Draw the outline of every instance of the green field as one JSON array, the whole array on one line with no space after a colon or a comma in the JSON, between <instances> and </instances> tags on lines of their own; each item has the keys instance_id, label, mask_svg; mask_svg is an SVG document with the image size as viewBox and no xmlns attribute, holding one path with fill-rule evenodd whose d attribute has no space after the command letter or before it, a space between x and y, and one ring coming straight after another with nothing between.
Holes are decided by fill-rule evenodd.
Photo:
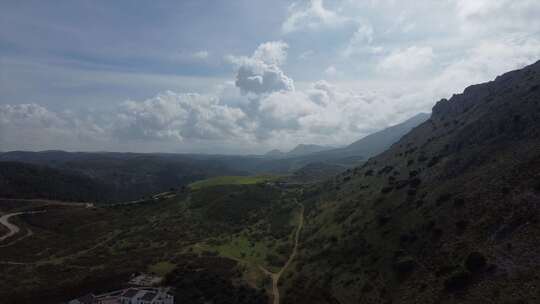
<instances>
[{"instance_id":1,"label":"green field","mask_svg":"<svg viewBox=\"0 0 540 304\"><path fill-rule=\"evenodd\" d=\"M279 176L271 175L259 175L255 176L220 176L198 181L190 184L189 187L194 190L202 189L208 187L222 185L241 185L254 184L266 182L275 180L279 178Z\"/></svg>"}]
</instances>

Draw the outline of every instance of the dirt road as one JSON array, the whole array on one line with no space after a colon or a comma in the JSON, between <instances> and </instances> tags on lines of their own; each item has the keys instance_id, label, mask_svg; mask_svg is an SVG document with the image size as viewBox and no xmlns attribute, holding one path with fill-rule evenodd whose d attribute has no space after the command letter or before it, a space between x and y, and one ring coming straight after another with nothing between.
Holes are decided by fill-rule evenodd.
<instances>
[{"instance_id":1,"label":"dirt road","mask_svg":"<svg viewBox=\"0 0 540 304\"><path fill-rule=\"evenodd\" d=\"M304 207L301 203L297 203L301 208L301 210L299 218L299 222L297 228L295 232L293 250L287 261L283 267L281 268L279 272L275 273L268 270L261 266L259 267L263 272L271 277L272 281L272 286L273 304L280 304L280 297L278 284L281 276L293 261L297 253L300 234L304 221Z\"/></svg>"},{"instance_id":2,"label":"dirt road","mask_svg":"<svg viewBox=\"0 0 540 304\"><path fill-rule=\"evenodd\" d=\"M16 234L20 231L20 228L16 225L13 224L9 222L9 219L14 216L17 216L23 214L28 214L43 213L46 211L32 211L30 212L19 212L7 214L0 217L0 225L1 225L5 226L8 230L8 232L2 236L0 236L0 242ZM29 229L27 235L32 233Z\"/></svg>"}]
</instances>

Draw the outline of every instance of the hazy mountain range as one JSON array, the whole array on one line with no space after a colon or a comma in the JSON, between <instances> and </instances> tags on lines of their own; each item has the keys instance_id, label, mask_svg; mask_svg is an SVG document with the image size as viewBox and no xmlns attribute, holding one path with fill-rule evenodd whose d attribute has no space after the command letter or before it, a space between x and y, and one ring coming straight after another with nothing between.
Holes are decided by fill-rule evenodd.
<instances>
[{"instance_id":1,"label":"hazy mountain range","mask_svg":"<svg viewBox=\"0 0 540 304\"><path fill-rule=\"evenodd\" d=\"M91 200L108 201L131 200L185 185L196 180L219 175L239 175L271 173L276 174L289 174L301 170L295 176L304 180L316 180L330 176L347 168L360 163L373 155L381 152L429 116L428 114L420 114L404 122L375 133L359 140L344 148L334 148L303 143L287 153L270 153L264 156L235 156L172 154L152 154L130 153L48 151L36 152L16 151L0 153L0 182L4 185L0 191L0 197L22 197L29 198L42 197L75 200ZM71 184L71 194L67 195L63 189L64 182L54 183L53 180L68 180L77 177ZM319 173L306 176L306 172L315 172ZM87 192L87 188L102 190ZM49 195L43 189L49 189ZM25 163L19 165L13 162Z\"/></svg>"}]
</instances>

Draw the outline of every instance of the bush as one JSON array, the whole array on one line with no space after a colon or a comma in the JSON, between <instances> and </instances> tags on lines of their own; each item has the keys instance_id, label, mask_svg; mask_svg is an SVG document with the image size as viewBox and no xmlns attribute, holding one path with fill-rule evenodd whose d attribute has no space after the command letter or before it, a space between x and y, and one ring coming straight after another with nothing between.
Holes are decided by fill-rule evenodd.
<instances>
[{"instance_id":1,"label":"bush","mask_svg":"<svg viewBox=\"0 0 540 304\"><path fill-rule=\"evenodd\" d=\"M417 264L413 257L409 256L405 256L405 257L400 258L394 263L393 267L395 271L401 274L405 274L411 272L416 268Z\"/></svg>"},{"instance_id":2,"label":"bush","mask_svg":"<svg viewBox=\"0 0 540 304\"><path fill-rule=\"evenodd\" d=\"M435 165L440 161L440 157L436 156L434 158L433 156L427 165L429 167L431 167Z\"/></svg>"},{"instance_id":3,"label":"bush","mask_svg":"<svg viewBox=\"0 0 540 304\"><path fill-rule=\"evenodd\" d=\"M389 222L391 220L391 216L387 215L380 215L378 218L378 222L380 226L382 226Z\"/></svg>"},{"instance_id":4,"label":"bush","mask_svg":"<svg viewBox=\"0 0 540 304\"><path fill-rule=\"evenodd\" d=\"M421 181L419 178L414 178L409 181L410 188L411 187L416 188L420 185Z\"/></svg>"},{"instance_id":5,"label":"bush","mask_svg":"<svg viewBox=\"0 0 540 304\"><path fill-rule=\"evenodd\" d=\"M445 288L447 291L454 292L462 290L466 288L470 282L470 273L467 273L469 272L463 270L459 270L446 279L444 285L445 283Z\"/></svg>"},{"instance_id":6,"label":"bush","mask_svg":"<svg viewBox=\"0 0 540 304\"><path fill-rule=\"evenodd\" d=\"M460 207L464 206L465 202L466 201L462 198L457 198L455 199L454 200L454 206L456 207Z\"/></svg>"},{"instance_id":7,"label":"bush","mask_svg":"<svg viewBox=\"0 0 540 304\"><path fill-rule=\"evenodd\" d=\"M393 189L393 187L387 186L388 187L384 187L381 189L381 193L384 194L391 192Z\"/></svg>"},{"instance_id":8,"label":"bush","mask_svg":"<svg viewBox=\"0 0 540 304\"><path fill-rule=\"evenodd\" d=\"M534 189L536 192L540 192L540 180L539 182L536 182L535 186L534 184Z\"/></svg>"},{"instance_id":9,"label":"bush","mask_svg":"<svg viewBox=\"0 0 540 304\"><path fill-rule=\"evenodd\" d=\"M453 194L446 193L441 195L437 198L436 203L439 204L446 202L451 199L452 195Z\"/></svg>"},{"instance_id":10,"label":"bush","mask_svg":"<svg viewBox=\"0 0 540 304\"><path fill-rule=\"evenodd\" d=\"M479 252L471 252L466 259L465 263L465 267L472 273L481 271L482 270L486 267L487 261L487 260L483 254Z\"/></svg>"}]
</instances>

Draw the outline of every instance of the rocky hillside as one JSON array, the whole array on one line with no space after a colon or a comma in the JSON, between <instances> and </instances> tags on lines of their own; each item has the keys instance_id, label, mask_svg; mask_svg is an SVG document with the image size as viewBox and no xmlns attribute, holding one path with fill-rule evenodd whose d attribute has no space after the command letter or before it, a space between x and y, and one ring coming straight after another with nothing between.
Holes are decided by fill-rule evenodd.
<instances>
[{"instance_id":1,"label":"rocky hillside","mask_svg":"<svg viewBox=\"0 0 540 304\"><path fill-rule=\"evenodd\" d=\"M348 171L329 182L305 190L303 200L307 216L301 240L301 248L292 271L285 274L287 279L281 287L283 303L539 303L540 259L538 255L540 248L540 96L540 61L523 69L507 73L490 82L469 87L462 93L437 102L430 119L414 129L385 152L371 159L362 166Z\"/></svg>"}]
</instances>

